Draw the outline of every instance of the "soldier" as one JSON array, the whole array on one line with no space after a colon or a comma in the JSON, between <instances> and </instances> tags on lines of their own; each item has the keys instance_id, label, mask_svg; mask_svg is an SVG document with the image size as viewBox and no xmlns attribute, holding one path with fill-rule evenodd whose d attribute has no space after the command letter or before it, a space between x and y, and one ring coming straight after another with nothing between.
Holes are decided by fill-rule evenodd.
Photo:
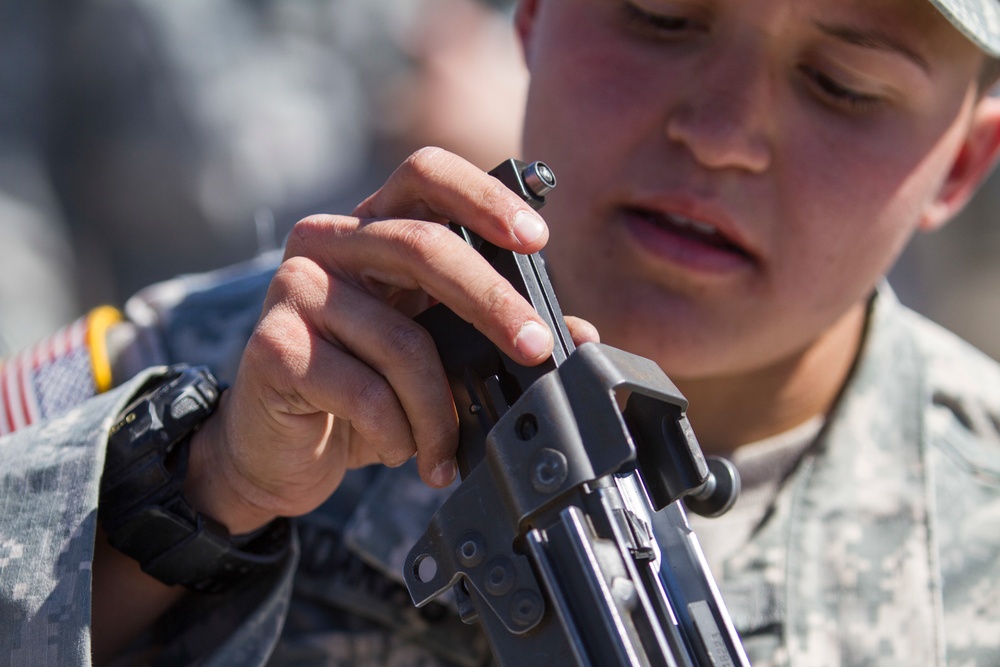
<instances>
[{"instance_id":1,"label":"soldier","mask_svg":"<svg viewBox=\"0 0 1000 667\"><path fill-rule=\"evenodd\" d=\"M1000 6L989 0L679 0L523 0L514 18L532 78L524 132L525 153L551 163L561 181L542 218L474 166L437 148L418 151L349 216L317 215L297 224L280 259L155 287L129 302L124 325L96 314L73 336L7 365L6 411L17 427L37 413L41 423L4 437L3 621L14 662L86 663L91 643L99 660L117 653L225 665L315 661L327 664L481 664L489 659L479 636L463 634L447 607L420 615L399 599L398 562L455 475L456 418L443 371L428 335L410 319L432 300L446 302L516 360L531 365L549 356L553 341L534 311L443 223L456 220L505 248L545 252L552 277L577 341L597 338L656 360L691 401L690 418L705 451L733 456L750 486L732 522L706 545L751 661L756 665L997 664L1000 549L1000 372L995 363L900 305L882 278L911 235L944 226L985 178L1000 152L1000 101L987 95L1000 53ZM107 439L130 428L115 421L131 398L153 402L166 374L154 368L58 417L42 372L83 358L93 386L105 387L151 363L209 363L230 386L197 430L170 434L184 442L168 469L187 475L148 496L159 511L211 517L235 536L221 543L188 529L177 539L132 523L127 530L158 542L164 553L142 565L196 589L232 588L221 594L183 593L142 573L136 560L111 548L97 531L98 485L106 456L129 493L105 494L99 507L113 536L128 522L127 499L147 493ZM242 579L209 568L184 546L191 538L251 575ZM285 517L301 517L300 540L289 543ZM93 598L87 591L94 535Z\"/></svg>"}]
</instances>

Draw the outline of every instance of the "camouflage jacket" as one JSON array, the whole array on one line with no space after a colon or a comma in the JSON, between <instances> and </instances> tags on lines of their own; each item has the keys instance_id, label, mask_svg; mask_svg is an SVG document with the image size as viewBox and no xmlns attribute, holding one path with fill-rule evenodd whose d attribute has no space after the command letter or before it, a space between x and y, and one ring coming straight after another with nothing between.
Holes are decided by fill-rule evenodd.
<instances>
[{"instance_id":1,"label":"camouflage jacket","mask_svg":"<svg viewBox=\"0 0 1000 667\"><path fill-rule=\"evenodd\" d=\"M1000 663L1000 465L1000 366L899 304L887 286L873 299L864 347L847 386L819 436L784 483L774 504L743 547L725 563L720 588L754 665L996 665ZM475 628L461 624L445 604L413 610L400 578L402 559L445 495L422 486L410 466L394 469L369 468L353 472L323 508L298 521L298 554L282 572L237 594L218 598L189 598L144 641L159 652L152 664L478 665L490 662L488 646ZM24 665L89 664L89 574L104 440L109 426L142 377L0 439L3 454L0 541L0 659ZM138 334L128 350L140 363L159 364L177 361L209 364L223 379L232 378L244 343L256 319L273 263L263 261L219 274L180 279L143 292L126 306Z\"/></svg>"}]
</instances>

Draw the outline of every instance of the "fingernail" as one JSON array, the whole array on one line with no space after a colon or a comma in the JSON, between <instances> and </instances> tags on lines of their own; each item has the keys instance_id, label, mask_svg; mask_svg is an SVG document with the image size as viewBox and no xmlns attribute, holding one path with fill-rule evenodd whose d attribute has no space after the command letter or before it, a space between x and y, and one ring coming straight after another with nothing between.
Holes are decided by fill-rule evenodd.
<instances>
[{"instance_id":1,"label":"fingernail","mask_svg":"<svg viewBox=\"0 0 1000 667\"><path fill-rule=\"evenodd\" d=\"M457 472L457 467L454 458L440 464L430 472L430 482L439 487L444 487L449 485L455 479Z\"/></svg>"},{"instance_id":2,"label":"fingernail","mask_svg":"<svg viewBox=\"0 0 1000 667\"><path fill-rule=\"evenodd\" d=\"M514 342L515 346L526 358L531 359L538 357L548 352L551 344L551 334L547 328L533 321L529 321L523 325L516 337Z\"/></svg>"},{"instance_id":3,"label":"fingernail","mask_svg":"<svg viewBox=\"0 0 1000 667\"><path fill-rule=\"evenodd\" d=\"M521 244L528 244L532 243L541 237L545 231L545 225L541 218L536 214L525 211L520 211L515 215L513 231L515 236Z\"/></svg>"}]
</instances>

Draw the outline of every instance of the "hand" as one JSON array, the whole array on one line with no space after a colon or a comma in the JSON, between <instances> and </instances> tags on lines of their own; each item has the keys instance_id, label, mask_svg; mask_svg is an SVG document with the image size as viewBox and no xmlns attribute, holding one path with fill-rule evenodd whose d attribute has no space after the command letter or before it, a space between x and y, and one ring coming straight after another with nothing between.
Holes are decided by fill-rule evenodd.
<instances>
[{"instance_id":1,"label":"hand","mask_svg":"<svg viewBox=\"0 0 1000 667\"><path fill-rule=\"evenodd\" d=\"M498 181L457 157L438 149L424 149L412 155L379 190L356 208L353 217L323 215L302 219L291 233L283 262L271 283L260 320L247 346L234 385L223 396L217 416L209 420L194 439L186 494L197 507L238 533L250 530L279 515L294 516L313 510L335 490L347 469L378 461L396 467L416 455L421 478L433 486L445 486L454 479L458 424L448 384L431 337L411 318L438 300L472 323L518 363L537 365L551 354L552 336L533 309L482 257L442 223L455 220L499 246L527 254L539 250L547 240L547 228L539 215ZM592 326L571 319L570 330L579 341L597 339Z\"/></svg>"}]
</instances>

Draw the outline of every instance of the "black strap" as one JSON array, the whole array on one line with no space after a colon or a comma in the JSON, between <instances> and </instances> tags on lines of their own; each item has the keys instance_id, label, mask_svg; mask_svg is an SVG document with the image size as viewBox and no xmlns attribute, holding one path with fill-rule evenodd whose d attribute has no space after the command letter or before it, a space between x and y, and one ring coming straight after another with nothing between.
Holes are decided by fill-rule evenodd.
<instances>
[{"instance_id":1,"label":"black strap","mask_svg":"<svg viewBox=\"0 0 1000 667\"><path fill-rule=\"evenodd\" d=\"M290 549L290 525L287 519L279 519L248 535L231 537L223 525L195 511L182 495L192 435L214 410L220 393L218 383L206 368L175 367L155 385L146 387L124 412L110 433L99 515L112 546L138 561L143 571L169 585L179 584L203 593L221 593L280 566Z\"/></svg>"}]
</instances>

